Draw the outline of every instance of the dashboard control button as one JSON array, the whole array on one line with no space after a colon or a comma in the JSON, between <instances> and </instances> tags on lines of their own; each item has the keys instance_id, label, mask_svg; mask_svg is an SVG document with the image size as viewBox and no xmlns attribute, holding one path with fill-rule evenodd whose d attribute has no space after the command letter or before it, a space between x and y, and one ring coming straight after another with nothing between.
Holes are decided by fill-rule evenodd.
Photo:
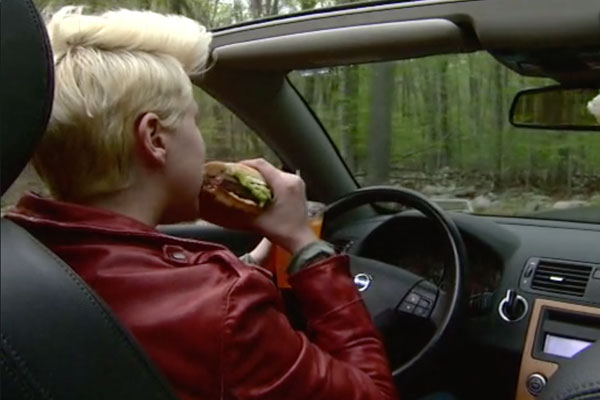
<instances>
[{"instance_id":1,"label":"dashboard control button","mask_svg":"<svg viewBox=\"0 0 600 400\"><path fill-rule=\"evenodd\" d=\"M423 307L418 306L415 308L414 315L425 318L428 316L429 312L429 310Z\"/></svg>"},{"instance_id":2,"label":"dashboard control button","mask_svg":"<svg viewBox=\"0 0 600 400\"><path fill-rule=\"evenodd\" d=\"M431 306L432 302L428 299L424 299L426 298L422 299L418 302L418 306L426 308L429 308Z\"/></svg>"},{"instance_id":3,"label":"dashboard control button","mask_svg":"<svg viewBox=\"0 0 600 400\"><path fill-rule=\"evenodd\" d=\"M544 375L537 373L535 373L530 375L527 379L526 384L527 389L530 394L534 396L538 396L542 391L546 385L547 381Z\"/></svg>"},{"instance_id":4,"label":"dashboard control button","mask_svg":"<svg viewBox=\"0 0 600 400\"><path fill-rule=\"evenodd\" d=\"M416 288L410 293L415 293L419 295L422 299L427 299L431 301L436 298L436 294L422 289Z\"/></svg>"},{"instance_id":5,"label":"dashboard control button","mask_svg":"<svg viewBox=\"0 0 600 400\"><path fill-rule=\"evenodd\" d=\"M404 302L400 305L400 311L401 311L412 314L415 308L415 305L410 303Z\"/></svg>"},{"instance_id":6,"label":"dashboard control button","mask_svg":"<svg viewBox=\"0 0 600 400\"><path fill-rule=\"evenodd\" d=\"M413 292L412 292L407 296L406 301L409 303L415 304L415 305L419 303L419 301L421 298L421 296Z\"/></svg>"}]
</instances>

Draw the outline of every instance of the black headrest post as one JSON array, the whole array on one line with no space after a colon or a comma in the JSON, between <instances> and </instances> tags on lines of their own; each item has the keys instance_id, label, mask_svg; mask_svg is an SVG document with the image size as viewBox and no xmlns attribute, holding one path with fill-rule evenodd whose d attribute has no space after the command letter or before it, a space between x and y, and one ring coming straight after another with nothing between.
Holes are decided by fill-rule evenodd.
<instances>
[{"instance_id":1,"label":"black headrest post","mask_svg":"<svg viewBox=\"0 0 600 400\"><path fill-rule=\"evenodd\" d=\"M50 115L54 91L54 74L52 53L44 23L32 0L1 0L0 5L0 85L2 92L0 99L0 109L1 193L3 194L17 177L30 159L40 138L45 130Z\"/></svg>"}]
</instances>

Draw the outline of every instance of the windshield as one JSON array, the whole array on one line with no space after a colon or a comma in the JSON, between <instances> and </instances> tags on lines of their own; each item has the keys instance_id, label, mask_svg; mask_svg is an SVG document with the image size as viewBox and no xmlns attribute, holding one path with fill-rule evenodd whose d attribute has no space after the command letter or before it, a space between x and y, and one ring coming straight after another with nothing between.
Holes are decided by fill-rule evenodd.
<instances>
[{"instance_id":1,"label":"windshield","mask_svg":"<svg viewBox=\"0 0 600 400\"><path fill-rule=\"evenodd\" d=\"M522 89L556 84L549 79L523 77L502 66L487 53L481 52L471 54L447 55L400 61L291 72L289 78L319 118L360 185L383 184L410 188L422 192L446 209L472 213L554 219L600 222L600 134L592 132L530 130L511 126L508 121L508 113L513 96Z\"/></svg>"}]
</instances>

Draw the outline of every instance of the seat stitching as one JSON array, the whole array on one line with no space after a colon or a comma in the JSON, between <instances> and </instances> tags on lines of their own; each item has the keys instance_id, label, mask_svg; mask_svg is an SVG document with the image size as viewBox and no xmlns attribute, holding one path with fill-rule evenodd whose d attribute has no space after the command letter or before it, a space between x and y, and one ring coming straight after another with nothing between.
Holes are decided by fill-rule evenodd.
<instances>
[{"instance_id":1,"label":"seat stitching","mask_svg":"<svg viewBox=\"0 0 600 400\"><path fill-rule=\"evenodd\" d=\"M132 357L143 367L144 373L144 377L151 382L157 382L154 378L154 374L150 368L146 360L143 359L136 348L130 342L128 337L124 334L116 323L103 308L95 297L90 294L88 289L82 284L80 278L56 255L34 237L22 228L12 222L10 223L27 233L28 239L38 245L39 248L52 258L77 286L87 299L91 305L99 311L105 323L123 344L128 348L133 350L133 354L129 353L128 357ZM168 398L173 398L159 379L162 395Z\"/></svg>"},{"instance_id":2,"label":"seat stitching","mask_svg":"<svg viewBox=\"0 0 600 400\"><path fill-rule=\"evenodd\" d=\"M565 388L551 399L556 400L561 400L565 399L570 400L575 400L582 396L586 396L589 394L593 394L600 391L597 386L600 386L600 379L599 379L592 382L588 382L576 384L570 387ZM576 393L579 391L584 391L580 393ZM596 386L590 388L588 386Z\"/></svg>"},{"instance_id":3,"label":"seat stitching","mask_svg":"<svg viewBox=\"0 0 600 400\"><path fill-rule=\"evenodd\" d=\"M8 339L5 334L0 332L0 336L4 345L2 350L8 350L8 353L5 351L4 352L11 356L14 361L20 368L23 374L27 377L30 382L39 392L43 397L49 399L53 399L53 397L35 378L28 367L26 362L19 355L15 349L10 343ZM5 370L15 377L17 381L21 383L21 388L24 390L25 386L22 381L15 372L10 370L7 363L3 362L5 366Z\"/></svg>"}]
</instances>

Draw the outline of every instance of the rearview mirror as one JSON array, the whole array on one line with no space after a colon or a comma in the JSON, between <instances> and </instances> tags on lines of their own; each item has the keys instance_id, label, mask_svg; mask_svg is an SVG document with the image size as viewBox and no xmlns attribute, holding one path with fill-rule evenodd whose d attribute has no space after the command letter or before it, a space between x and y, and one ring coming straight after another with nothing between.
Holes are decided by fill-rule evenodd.
<instances>
[{"instance_id":1,"label":"rearview mirror","mask_svg":"<svg viewBox=\"0 0 600 400\"><path fill-rule=\"evenodd\" d=\"M521 91L515 96L511 107L509 119L511 124L518 127L544 129L571 130L585 130L600 131L600 91L596 88L566 88L559 86L548 87Z\"/></svg>"}]
</instances>

